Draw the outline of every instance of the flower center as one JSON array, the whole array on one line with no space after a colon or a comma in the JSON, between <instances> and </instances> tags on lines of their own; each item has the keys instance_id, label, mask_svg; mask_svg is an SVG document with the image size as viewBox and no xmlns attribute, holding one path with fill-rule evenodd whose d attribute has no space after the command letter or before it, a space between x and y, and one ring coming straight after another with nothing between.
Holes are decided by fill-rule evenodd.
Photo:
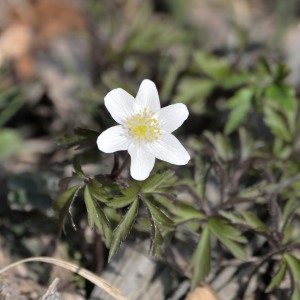
<instances>
[{"instance_id":1,"label":"flower center","mask_svg":"<svg viewBox=\"0 0 300 300\"><path fill-rule=\"evenodd\" d=\"M150 142L154 141L158 139L161 133L158 121L154 115L154 112L145 108L142 112L135 115L131 117L126 119L126 127L128 128L130 135L138 141L141 142Z\"/></svg>"}]
</instances>

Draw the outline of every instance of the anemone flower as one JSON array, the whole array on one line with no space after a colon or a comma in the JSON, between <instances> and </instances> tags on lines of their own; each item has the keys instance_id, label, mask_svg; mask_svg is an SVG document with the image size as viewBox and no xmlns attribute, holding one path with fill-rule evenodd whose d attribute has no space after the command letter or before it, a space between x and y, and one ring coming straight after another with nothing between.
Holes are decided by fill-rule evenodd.
<instances>
[{"instance_id":1,"label":"anemone flower","mask_svg":"<svg viewBox=\"0 0 300 300\"><path fill-rule=\"evenodd\" d=\"M108 93L104 99L105 105L112 117L119 125L114 126L106 130L100 134L97 140L97 145L100 150L106 153L110 153L127 150L131 158L130 172L132 177L137 180L143 180L148 177L155 164L155 158L177 165L186 165L190 159L190 155L178 140L172 133L175 130L180 127L187 118L189 114L186 105L180 103L161 108L158 92L155 84L146 78L140 85L136 98L132 96L124 90L120 88L115 89Z\"/></svg>"}]
</instances>

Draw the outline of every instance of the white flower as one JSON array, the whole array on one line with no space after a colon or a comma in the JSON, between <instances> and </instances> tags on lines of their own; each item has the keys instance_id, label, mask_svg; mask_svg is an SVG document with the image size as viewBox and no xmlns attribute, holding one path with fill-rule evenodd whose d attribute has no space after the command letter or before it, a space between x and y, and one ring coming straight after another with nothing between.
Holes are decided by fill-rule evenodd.
<instances>
[{"instance_id":1,"label":"white flower","mask_svg":"<svg viewBox=\"0 0 300 300\"><path fill-rule=\"evenodd\" d=\"M120 88L115 89L108 93L104 99L105 105L112 117L119 125L111 127L100 134L97 140L97 145L100 150L106 153L110 153L127 149L131 157L131 161L130 172L132 177L137 180L143 180L147 178L154 166L155 158L177 165L186 165L191 157L175 136L171 133L179 127L187 118L189 113L185 104L175 104L162 108L160 106L159 96L155 84L151 81L146 79L141 84L135 100L129 93Z\"/></svg>"}]
</instances>

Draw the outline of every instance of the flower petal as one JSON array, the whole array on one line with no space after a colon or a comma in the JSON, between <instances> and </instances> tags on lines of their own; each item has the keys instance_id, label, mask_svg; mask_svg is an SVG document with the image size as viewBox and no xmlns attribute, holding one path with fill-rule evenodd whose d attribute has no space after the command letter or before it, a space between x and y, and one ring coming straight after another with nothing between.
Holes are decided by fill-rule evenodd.
<instances>
[{"instance_id":1,"label":"flower petal","mask_svg":"<svg viewBox=\"0 0 300 300\"><path fill-rule=\"evenodd\" d=\"M134 97L124 90L120 88L117 88L108 93L105 97L104 100L105 105L108 110L113 118L117 123L122 124L124 123L126 118L131 116L133 114L134 108L134 101L135 103Z\"/></svg>"},{"instance_id":2,"label":"flower petal","mask_svg":"<svg viewBox=\"0 0 300 300\"><path fill-rule=\"evenodd\" d=\"M97 145L99 149L100 150L106 153L110 153L123 150L128 150L129 146L131 142L130 138L127 137L125 129L121 125L117 125L110 128L101 133L97 139Z\"/></svg>"},{"instance_id":3,"label":"flower petal","mask_svg":"<svg viewBox=\"0 0 300 300\"><path fill-rule=\"evenodd\" d=\"M131 161L130 172L132 177L136 180L145 180L149 175L154 166L155 161L155 157L152 153L147 151L147 149L140 144L135 143L130 145L128 151L131 157Z\"/></svg>"},{"instance_id":4,"label":"flower petal","mask_svg":"<svg viewBox=\"0 0 300 300\"><path fill-rule=\"evenodd\" d=\"M159 140L147 145L148 149L152 152L155 157L161 160L177 165L183 165L187 164L190 159L190 156L186 150L175 136L171 134L165 134L160 137Z\"/></svg>"},{"instance_id":5,"label":"flower petal","mask_svg":"<svg viewBox=\"0 0 300 300\"><path fill-rule=\"evenodd\" d=\"M170 133L179 128L182 124L187 118L189 114L188 110L185 104L178 103L176 104L170 105L161 109L157 112L157 119L160 125L160 129L166 133Z\"/></svg>"},{"instance_id":6,"label":"flower petal","mask_svg":"<svg viewBox=\"0 0 300 300\"><path fill-rule=\"evenodd\" d=\"M154 112L158 111L160 108L160 104L158 92L155 83L147 79L145 79L141 84L138 91L135 102L136 109L140 111L146 108L153 111Z\"/></svg>"}]
</instances>

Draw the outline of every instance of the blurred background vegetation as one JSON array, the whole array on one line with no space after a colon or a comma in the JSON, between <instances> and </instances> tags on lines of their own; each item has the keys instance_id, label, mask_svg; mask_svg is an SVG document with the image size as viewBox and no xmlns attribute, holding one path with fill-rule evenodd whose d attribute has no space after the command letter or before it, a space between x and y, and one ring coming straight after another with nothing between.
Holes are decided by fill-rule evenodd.
<instances>
[{"instance_id":1,"label":"blurred background vegetation","mask_svg":"<svg viewBox=\"0 0 300 300\"><path fill-rule=\"evenodd\" d=\"M81 156L83 170L90 175L109 173L112 165L112 156L105 156L96 149L95 136L112 124L102 101L107 92L121 86L134 96L141 81L146 78L153 80L157 85L163 106L179 102L187 104L191 116L177 133L194 158L187 167L174 169L178 180L179 199L187 200L192 207L210 218L206 224L219 240L212 243L212 272L208 265L203 272L193 265L194 278L191 284L195 287L210 274L208 282L219 292L223 288L214 286L214 279L220 271L216 265L235 265L232 255L241 258L234 242L244 242L238 238L230 242L219 237L217 227L237 225L249 242L244 249L253 262L237 265L225 284L234 283L225 299L266 299L265 290L273 291L268 299L279 299L288 293L300 300L299 223L299 196L300 148L299 137L300 31L299 26L300 4L298 0L261 1L257 0L62 0L0 0L0 263L1 267L20 258L44 255L71 260L99 274L105 269L108 253L101 239L90 230L82 201L78 201L73 217L78 231L66 226L67 235L59 236L53 205L61 187L72 179L60 180L72 176L74 157ZM90 294L92 287L82 280L58 269L36 266L24 272L32 289L26 291L15 277L7 279L17 299L21 293L29 299L36 299L52 277L61 277L63 289L75 296ZM203 256L203 245L208 243L206 227L198 222L185 228L203 237L190 245L195 264L202 267ZM177 281L192 277L186 261L181 268L177 266ZM212 218L217 216L229 223L213 223ZM184 213L178 224L190 220ZM270 286L272 277L279 273L274 283ZM255 283L252 287L249 282L254 278ZM86 131L81 128L89 128L95 132ZM244 272L247 279L241 279Z\"/></svg>"}]
</instances>

